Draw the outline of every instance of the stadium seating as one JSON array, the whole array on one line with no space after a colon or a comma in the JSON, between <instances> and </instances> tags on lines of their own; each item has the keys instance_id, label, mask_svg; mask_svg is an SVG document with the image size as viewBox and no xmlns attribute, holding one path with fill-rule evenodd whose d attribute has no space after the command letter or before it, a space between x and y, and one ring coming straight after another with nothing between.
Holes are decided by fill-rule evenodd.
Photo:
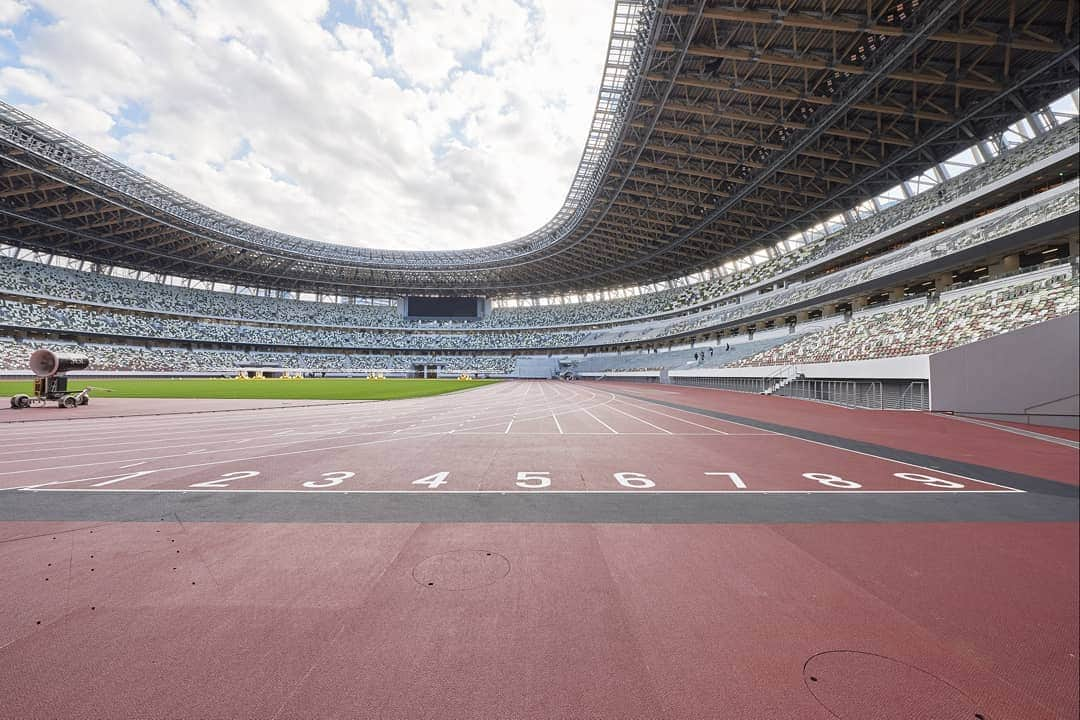
<instances>
[{"instance_id":1,"label":"stadium seating","mask_svg":"<svg viewBox=\"0 0 1080 720\"><path fill-rule=\"evenodd\" d=\"M500 348L509 349L562 347L577 344L582 332L548 332L528 331L436 333L383 330L348 330L319 327L286 327L201 321L129 312L121 313L75 307L33 304L14 300L0 300L0 324L22 328L152 339L298 347L427 350L432 351L480 348Z\"/></svg>"},{"instance_id":2,"label":"stadium seating","mask_svg":"<svg viewBox=\"0 0 1080 720\"><path fill-rule=\"evenodd\" d=\"M226 374L242 367L270 367L344 373L367 370L409 371L416 365L442 365L445 372L473 372L481 374L507 374L513 370L515 361L510 355L498 356L408 355L254 352L125 346L104 344L83 344L35 341L18 342L9 338L0 338L0 371L24 372L29 354L39 348L83 354L91 358L93 371L204 373Z\"/></svg>"},{"instance_id":3,"label":"stadium seating","mask_svg":"<svg viewBox=\"0 0 1080 720\"><path fill-rule=\"evenodd\" d=\"M270 301L286 307L289 303L302 307L323 306L334 309L362 308L371 311L372 306L345 306L229 295L105 277L8 259L0 259L12 271L4 274L5 285L20 286L64 277L65 302L42 303L20 293L9 299L0 299L0 325L29 330L91 334L128 338L333 349L396 350L430 352L453 350L545 350L561 348L615 346L635 342L656 342L690 332L738 323L746 319L776 313L912 268L930 266L947 257L1022 229L1076 212L1080 206L1075 180L957 226L937 233L880 256L818 278L696 312L590 328L462 328L448 329L331 327L326 324L259 324L259 318L229 321L189 315L164 315L132 311L117 312L97 305L74 304L101 291L106 299L117 299L110 289L132 285L146 294L140 304L166 308L186 297L220 296L248 302Z\"/></svg>"},{"instance_id":4,"label":"stadium seating","mask_svg":"<svg viewBox=\"0 0 1080 720\"><path fill-rule=\"evenodd\" d=\"M1014 284L1001 289L966 291L958 291L933 304L908 304L901 308L857 313L851 321L818 332L799 335L790 341L735 362L734 366L790 365L906 356L938 352L1014 330L1080 310L1080 282L1076 276L1062 275L1046 280Z\"/></svg>"},{"instance_id":5,"label":"stadium seating","mask_svg":"<svg viewBox=\"0 0 1080 720\"><path fill-rule=\"evenodd\" d=\"M411 368L413 361L429 363L442 352L465 351L467 357L446 356L446 369L504 373L513 367L512 357L495 351L544 353L559 349L617 347L637 343L668 344L683 335L791 312L821 297L832 297L914 267L929 267L954 254L1032 226L1077 212L1080 203L1075 179L868 260L800 283L787 278L839 251L855 247L964 195L984 191L992 182L1077 142L1078 123L1073 121L911 199L896 204L823 239L737 273L689 286L611 301L495 309L482 322L422 325L400 317L394 305L329 303L228 293L101 275L0 256L0 326L33 336L45 333L100 337L101 369L212 371L252 364L323 368L329 370ZM797 357L803 362L923 352L1021 326L999 319L963 332L954 325L933 344L925 342L917 332L884 334L860 317L868 325L863 337L858 323L771 347L786 338L772 338L750 354L743 342L736 353L701 364L770 364ZM692 360L693 351L660 349L652 354L596 355L584 362L580 371L680 367ZM163 341L229 346L211 350L148 350L143 346ZM1046 312L1031 308L1033 318L1062 312L1061 296L1053 294ZM833 351L821 345L834 335L848 339ZM374 354L344 355L333 350L362 350ZM263 352L242 352L235 347L266 347Z\"/></svg>"},{"instance_id":6,"label":"stadium seating","mask_svg":"<svg viewBox=\"0 0 1080 720\"><path fill-rule=\"evenodd\" d=\"M641 353L631 352L619 355L597 355L581 359L574 363L574 369L580 373L623 371L629 371L717 368L731 365L744 358L761 352L787 340L786 334L768 339L749 341L743 340L734 344L721 342L718 346L703 346L651 353Z\"/></svg>"},{"instance_id":7,"label":"stadium seating","mask_svg":"<svg viewBox=\"0 0 1080 720\"><path fill-rule=\"evenodd\" d=\"M805 270L831 255L869 241L892 228L919 218L963 197L985 191L990 184L1059 151L1075 146L1080 136L1080 121L1073 120L908 200L893 205L831 235L738 272L691 285L630 297L603 301L527 307L496 307L483 321L446 323L445 328L565 328L624 322L690 309ZM419 324L400 317L395 306L320 302L256 296L196 289L103 275L0 257L0 291L12 294L79 301L98 305L172 313L186 316L342 328L416 328Z\"/></svg>"}]
</instances>

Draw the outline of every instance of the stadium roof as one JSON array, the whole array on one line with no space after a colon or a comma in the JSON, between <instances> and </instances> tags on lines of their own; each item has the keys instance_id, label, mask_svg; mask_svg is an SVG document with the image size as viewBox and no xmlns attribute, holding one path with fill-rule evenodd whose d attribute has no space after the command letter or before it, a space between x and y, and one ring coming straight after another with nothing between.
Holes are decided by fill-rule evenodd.
<instances>
[{"instance_id":1,"label":"stadium roof","mask_svg":"<svg viewBox=\"0 0 1080 720\"><path fill-rule=\"evenodd\" d=\"M257 287L374 296L410 292L541 295L649 283L684 275L772 245L795 230L831 217L916 175L1076 88L1079 63L1074 2L1017 3L1013 0L792 0L786 3L618 0L597 108L580 165L561 209L546 225L525 237L481 249L415 252L347 247L294 237L244 223L193 201L0 102L0 242L140 270Z\"/></svg>"}]
</instances>

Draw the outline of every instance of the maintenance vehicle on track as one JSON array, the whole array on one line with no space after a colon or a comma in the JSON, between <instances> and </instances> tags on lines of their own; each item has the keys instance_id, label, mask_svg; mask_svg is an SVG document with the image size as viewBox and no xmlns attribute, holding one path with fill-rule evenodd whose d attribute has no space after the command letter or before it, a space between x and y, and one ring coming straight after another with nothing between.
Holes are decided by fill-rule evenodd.
<instances>
[{"instance_id":1,"label":"maintenance vehicle on track","mask_svg":"<svg viewBox=\"0 0 1080 720\"><path fill-rule=\"evenodd\" d=\"M66 372L88 369L90 362L88 357L80 355L58 353L45 349L40 349L33 352L30 357L29 366L35 375L33 395L17 394L11 398L10 404L13 409L23 409L31 407L43 407L53 401L59 408L71 408L88 404L91 387L86 387L77 392L68 392L68 379Z\"/></svg>"}]
</instances>

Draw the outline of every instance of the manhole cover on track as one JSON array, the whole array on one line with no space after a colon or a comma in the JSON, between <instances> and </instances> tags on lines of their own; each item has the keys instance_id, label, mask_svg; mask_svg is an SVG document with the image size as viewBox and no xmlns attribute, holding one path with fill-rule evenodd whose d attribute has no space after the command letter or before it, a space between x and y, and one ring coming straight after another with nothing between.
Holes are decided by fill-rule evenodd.
<instances>
[{"instance_id":1,"label":"manhole cover on track","mask_svg":"<svg viewBox=\"0 0 1080 720\"><path fill-rule=\"evenodd\" d=\"M990 720L962 691L927 671L891 658L866 652L839 650L824 652L813 656L805 663L803 675L807 687L819 702L841 720L912 720L916 719L951 720Z\"/></svg>"},{"instance_id":2,"label":"manhole cover on track","mask_svg":"<svg viewBox=\"0 0 1080 720\"><path fill-rule=\"evenodd\" d=\"M506 557L494 552L481 550L457 550L428 557L413 569L413 578L421 585L441 590L464 590L492 584L508 574L511 565Z\"/></svg>"}]
</instances>

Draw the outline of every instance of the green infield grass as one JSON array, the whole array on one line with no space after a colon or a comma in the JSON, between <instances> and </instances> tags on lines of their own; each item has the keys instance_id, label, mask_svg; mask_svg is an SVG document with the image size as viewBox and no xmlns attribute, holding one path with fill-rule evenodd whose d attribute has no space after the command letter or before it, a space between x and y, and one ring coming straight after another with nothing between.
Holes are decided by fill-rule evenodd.
<instances>
[{"instance_id":1,"label":"green infield grass","mask_svg":"<svg viewBox=\"0 0 1080 720\"><path fill-rule=\"evenodd\" d=\"M88 385L92 386L91 398L206 398L239 399L384 400L431 396L483 386L498 381L492 380L393 379L371 380L363 378L339 378L288 380L275 379L253 380L238 380L218 378L91 379L79 380L72 378L68 385L71 392L77 391ZM31 380L21 381L0 381L0 398L22 393L32 393L33 384Z\"/></svg>"}]
</instances>

